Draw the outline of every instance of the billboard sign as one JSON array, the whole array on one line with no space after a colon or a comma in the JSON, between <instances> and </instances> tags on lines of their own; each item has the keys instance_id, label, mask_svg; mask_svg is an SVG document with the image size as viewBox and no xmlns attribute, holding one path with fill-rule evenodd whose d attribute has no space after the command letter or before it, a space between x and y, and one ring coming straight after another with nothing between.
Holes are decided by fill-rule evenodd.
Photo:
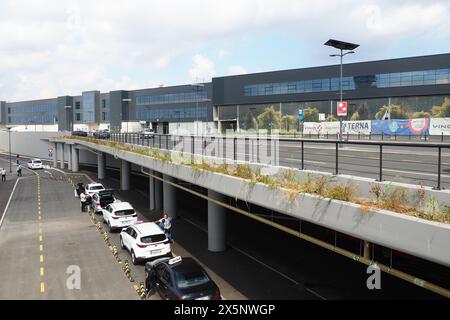
<instances>
[{"instance_id":1,"label":"billboard sign","mask_svg":"<svg viewBox=\"0 0 450 320\"><path fill-rule=\"evenodd\" d=\"M369 119L369 121L344 121L343 124L343 134L360 134L369 135L371 132L372 127L372 123Z\"/></svg>"},{"instance_id":2,"label":"billboard sign","mask_svg":"<svg viewBox=\"0 0 450 320\"><path fill-rule=\"evenodd\" d=\"M298 112L298 118L300 122L303 121L303 109L299 109Z\"/></svg>"},{"instance_id":3,"label":"billboard sign","mask_svg":"<svg viewBox=\"0 0 450 320\"><path fill-rule=\"evenodd\" d=\"M383 134L386 135L402 135L406 136L413 135L429 135L429 119L415 119L405 120L376 120L372 121L372 128L371 130L372 134L379 135Z\"/></svg>"},{"instance_id":4,"label":"billboard sign","mask_svg":"<svg viewBox=\"0 0 450 320\"><path fill-rule=\"evenodd\" d=\"M433 118L429 121L431 121L430 126L430 134L433 135L441 135L450 136L450 118Z\"/></svg>"},{"instance_id":5,"label":"billboard sign","mask_svg":"<svg viewBox=\"0 0 450 320\"><path fill-rule=\"evenodd\" d=\"M348 115L348 111L347 102L338 102L337 113L338 116L342 117L346 117Z\"/></svg>"}]
</instances>

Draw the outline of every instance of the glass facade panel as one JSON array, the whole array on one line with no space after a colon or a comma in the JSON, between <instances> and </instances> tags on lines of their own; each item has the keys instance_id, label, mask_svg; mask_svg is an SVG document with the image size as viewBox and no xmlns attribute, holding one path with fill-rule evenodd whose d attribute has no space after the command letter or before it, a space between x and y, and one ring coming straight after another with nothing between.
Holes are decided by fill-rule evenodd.
<instances>
[{"instance_id":1,"label":"glass facade panel","mask_svg":"<svg viewBox=\"0 0 450 320\"><path fill-rule=\"evenodd\" d=\"M175 108L153 108L137 110L136 113L136 119L142 121L166 121L170 122L193 121L197 120L202 121L207 121L208 117L208 106L204 105L199 105L198 108L195 106Z\"/></svg>"},{"instance_id":2,"label":"glass facade panel","mask_svg":"<svg viewBox=\"0 0 450 320\"><path fill-rule=\"evenodd\" d=\"M197 101L201 102L208 101L207 91L201 91L197 92L193 92L179 93L174 94L170 94L150 96L139 96L135 98L135 102L137 106L144 105L171 104L180 103L186 103L197 102Z\"/></svg>"},{"instance_id":3,"label":"glass facade panel","mask_svg":"<svg viewBox=\"0 0 450 320\"><path fill-rule=\"evenodd\" d=\"M437 70L430 70L383 74L369 75L349 77L343 77L342 84L343 90L347 91L356 90L362 88L378 88L401 87L412 86L433 85L450 84L450 69L439 69ZM262 84L248 85L244 87L244 92L245 96L264 96L284 94L297 94L315 92L327 92L340 90L340 78L329 78L327 79L319 79L282 83Z\"/></svg>"},{"instance_id":4,"label":"glass facade panel","mask_svg":"<svg viewBox=\"0 0 450 320\"><path fill-rule=\"evenodd\" d=\"M83 93L82 102L83 107L82 110L82 121L85 123L94 123L95 121L95 93L93 92Z\"/></svg>"}]
</instances>

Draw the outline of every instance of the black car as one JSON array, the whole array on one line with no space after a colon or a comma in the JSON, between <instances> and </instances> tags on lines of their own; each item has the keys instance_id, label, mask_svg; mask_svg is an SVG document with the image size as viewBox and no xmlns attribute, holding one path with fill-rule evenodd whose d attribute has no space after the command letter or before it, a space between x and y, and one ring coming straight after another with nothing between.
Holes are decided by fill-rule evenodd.
<instances>
[{"instance_id":1,"label":"black car","mask_svg":"<svg viewBox=\"0 0 450 320\"><path fill-rule=\"evenodd\" d=\"M157 291L162 298L166 300L221 300L221 294L218 287L209 276L205 270L192 258L185 258L177 257L175 258L163 258L150 262L145 265L145 285L147 292L151 294Z\"/></svg>"},{"instance_id":2,"label":"black car","mask_svg":"<svg viewBox=\"0 0 450 320\"><path fill-rule=\"evenodd\" d=\"M110 137L110 132L107 130L99 130L95 132L94 133L94 138L99 139L109 139Z\"/></svg>"},{"instance_id":3,"label":"black car","mask_svg":"<svg viewBox=\"0 0 450 320\"><path fill-rule=\"evenodd\" d=\"M88 135L88 133L84 131L80 130L76 130L78 131L73 131L72 134L74 136L87 137Z\"/></svg>"}]
</instances>

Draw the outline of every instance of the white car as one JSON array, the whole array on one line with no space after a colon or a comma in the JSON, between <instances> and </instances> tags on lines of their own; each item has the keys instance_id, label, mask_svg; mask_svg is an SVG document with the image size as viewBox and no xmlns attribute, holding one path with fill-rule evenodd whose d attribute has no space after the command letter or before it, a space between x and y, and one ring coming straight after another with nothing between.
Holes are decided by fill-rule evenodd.
<instances>
[{"instance_id":1,"label":"white car","mask_svg":"<svg viewBox=\"0 0 450 320\"><path fill-rule=\"evenodd\" d=\"M89 194L91 196L94 194L98 193L98 192L106 190L104 186L102 184L98 183L90 183L92 184L88 184L85 190L85 193Z\"/></svg>"},{"instance_id":2,"label":"white car","mask_svg":"<svg viewBox=\"0 0 450 320\"><path fill-rule=\"evenodd\" d=\"M164 232L154 222L136 224L122 230L120 234L120 243L122 248L130 251L132 263L135 265L142 261L150 259L165 257L172 257L171 252L171 245Z\"/></svg>"},{"instance_id":3,"label":"white car","mask_svg":"<svg viewBox=\"0 0 450 320\"><path fill-rule=\"evenodd\" d=\"M106 208L102 210L103 220L108 226L110 231L112 231L116 229L120 229L125 228L136 223L137 219L137 215L133 207L127 202L120 202L118 203L113 203L109 204Z\"/></svg>"},{"instance_id":4,"label":"white car","mask_svg":"<svg viewBox=\"0 0 450 320\"><path fill-rule=\"evenodd\" d=\"M27 165L29 169L33 170L38 169L44 169L42 161L39 159L34 159L29 161L28 161Z\"/></svg>"}]
</instances>

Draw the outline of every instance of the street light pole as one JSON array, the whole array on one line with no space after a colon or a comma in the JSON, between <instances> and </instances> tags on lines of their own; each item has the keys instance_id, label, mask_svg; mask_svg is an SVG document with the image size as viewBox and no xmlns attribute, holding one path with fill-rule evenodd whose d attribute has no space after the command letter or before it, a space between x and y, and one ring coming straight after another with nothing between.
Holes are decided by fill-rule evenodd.
<instances>
[{"instance_id":1,"label":"street light pole","mask_svg":"<svg viewBox=\"0 0 450 320\"><path fill-rule=\"evenodd\" d=\"M12 162L11 145L11 128L9 127L7 127L8 132L9 148L9 161L10 173L12 173Z\"/></svg>"}]
</instances>

